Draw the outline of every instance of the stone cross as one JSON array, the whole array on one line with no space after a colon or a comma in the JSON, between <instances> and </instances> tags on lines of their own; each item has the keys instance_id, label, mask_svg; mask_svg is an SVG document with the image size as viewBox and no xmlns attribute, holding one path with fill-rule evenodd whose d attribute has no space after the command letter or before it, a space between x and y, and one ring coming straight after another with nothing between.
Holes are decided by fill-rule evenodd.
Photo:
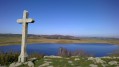
<instances>
[{"instance_id":1,"label":"stone cross","mask_svg":"<svg viewBox=\"0 0 119 67\"><path fill-rule=\"evenodd\" d=\"M22 43L21 47L21 51L20 55L18 59L18 62L26 62L28 57L28 55L26 49L27 35L28 27L28 23L33 23L35 21L33 19L29 18L28 17L28 11L24 10L23 14L23 18L22 19L18 19L17 21L18 23L22 23L23 27L22 25L22 41L21 45Z\"/></svg>"}]
</instances>

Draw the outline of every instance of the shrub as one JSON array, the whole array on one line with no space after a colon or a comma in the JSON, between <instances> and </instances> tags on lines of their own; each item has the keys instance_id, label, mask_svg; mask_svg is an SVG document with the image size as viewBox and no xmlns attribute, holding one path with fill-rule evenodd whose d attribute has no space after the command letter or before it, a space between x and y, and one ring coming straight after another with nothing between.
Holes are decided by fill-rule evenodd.
<instances>
[{"instance_id":1,"label":"shrub","mask_svg":"<svg viewBox=\"0 0 119 67\"><path fill-rule=\"evenodd\" d=\"M81 50L77 50L73 51L73 52L61 47L60 46L58 53L59 56L67 57L74 56L82 56L84 57L89 56L93 56Z\"/></svg>"},{"instance_id":2,"label":"shrub","mask_svg":"<svg viewBox=\"0 0 119 67\"><path fill-rule=\"evenodd\" d=\"M18 60L19 53L15 52L17 53L13 52L0 52L0 64L3 65L7 65L15 61L19 61Z\"/></svg>"},{"instance_id":3,"label":"shrub","mask_svg":"<svg viewBox=\"0 0 119 67\"><path fill-rule=\"evenodd\" d=\"M14 51L6 52L2 52L1 50L0 55L0 65L8 65L13 62L17 62L18 60L18 56L21 54L18 52L12 52ZM28 58L34 58L34 57L38 59L40 59L44 57L45 56L37 53L32 53L31 56L30 54Z\"/></svg>"},{"instance_id":4,"label":"shrub","mask_svg":"<svg viewBox=\"0 0 119 67\"><path fill-rule=\"evenodd\" d=\"M29 58L34 58L34 57L38 59L40 59L44 57L44 55L42 54L37 53L33 53L29 55Z\"/></svg>"}]
</instances>

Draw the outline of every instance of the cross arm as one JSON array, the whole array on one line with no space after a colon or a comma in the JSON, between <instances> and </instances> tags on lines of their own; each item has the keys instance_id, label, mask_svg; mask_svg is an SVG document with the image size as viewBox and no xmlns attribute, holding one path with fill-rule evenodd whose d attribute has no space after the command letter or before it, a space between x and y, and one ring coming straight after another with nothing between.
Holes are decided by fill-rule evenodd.
<instances>
[{"instance_id":1,"label":"cross arm","mask_svg":"<svg viewBox=\"0 0 119 67\"><path fill-rule=\"evenodd\" d=\"M23 23L23 19L18 19L17 22L19 23Z\"/></svg>"},{"instance_id":2,"label":"cross arm","mask_svg":"<svg viewBox=\"0 0 119 67\"><path fill-rule=\"evenodd\" d=\"M21 23L25 22L26 23L34 23L35 21L33 19L29 18L27 19L18 19L17 22L21 24Z\"/></svg>"},{"instance_id":3,"label":"cross arm","mask_svg":"<svg viewBox=\"0 0 119 67\"><path fill-rule=\"evenodd\" d=\"M25 22L30 23L28 22L33 23L35 22L34 19L30 18L25 20L27 21Z\"/></svg>"}]
</instances>

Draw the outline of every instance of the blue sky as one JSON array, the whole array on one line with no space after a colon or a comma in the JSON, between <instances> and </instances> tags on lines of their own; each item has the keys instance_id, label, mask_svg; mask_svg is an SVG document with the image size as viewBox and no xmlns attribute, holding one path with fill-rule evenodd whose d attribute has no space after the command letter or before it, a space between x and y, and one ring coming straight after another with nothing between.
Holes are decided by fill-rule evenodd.
<instances>
[{"instance_id":1,"label":"blue sky","mask_svg":"<svg viewBox=\"0 0 119 67\"><path fill-rule=\"evenodd\" d=\"M36 23L30 24L29 25L29 34L47 34L51 35L55 34L66 35L83 36L94 37L118 37L119 39L119 0L0 0L0 33L10 33L21 34L22 26L22 25L17 23L16 20L23 17L22 16L23 10L28 10L30 15L29 17L32 18L34 18L35 22Z\"/></svg>"}]
</instances>

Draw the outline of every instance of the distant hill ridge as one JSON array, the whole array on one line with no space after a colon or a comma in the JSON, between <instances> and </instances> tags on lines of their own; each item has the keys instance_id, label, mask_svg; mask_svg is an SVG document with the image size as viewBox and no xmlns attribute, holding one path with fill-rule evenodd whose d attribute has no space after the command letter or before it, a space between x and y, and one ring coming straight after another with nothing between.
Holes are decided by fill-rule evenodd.
<instances>
[{"instance_id":1,"label":"distant hill ridge","mask_svg":"<svg viewBox=\"0 0 119 67\"><path fill-rule=\"evenodd\" d=\"M117 39L119 39L119 38L115 38L107 37L81 37L68 35L40 35L32 34L28 34L28 37L31 38L42 38L55 39L114 39L112 40ZM6 34L0 33L0 37L21 37L21 34Z\"/></svg>"}]
</instances>

